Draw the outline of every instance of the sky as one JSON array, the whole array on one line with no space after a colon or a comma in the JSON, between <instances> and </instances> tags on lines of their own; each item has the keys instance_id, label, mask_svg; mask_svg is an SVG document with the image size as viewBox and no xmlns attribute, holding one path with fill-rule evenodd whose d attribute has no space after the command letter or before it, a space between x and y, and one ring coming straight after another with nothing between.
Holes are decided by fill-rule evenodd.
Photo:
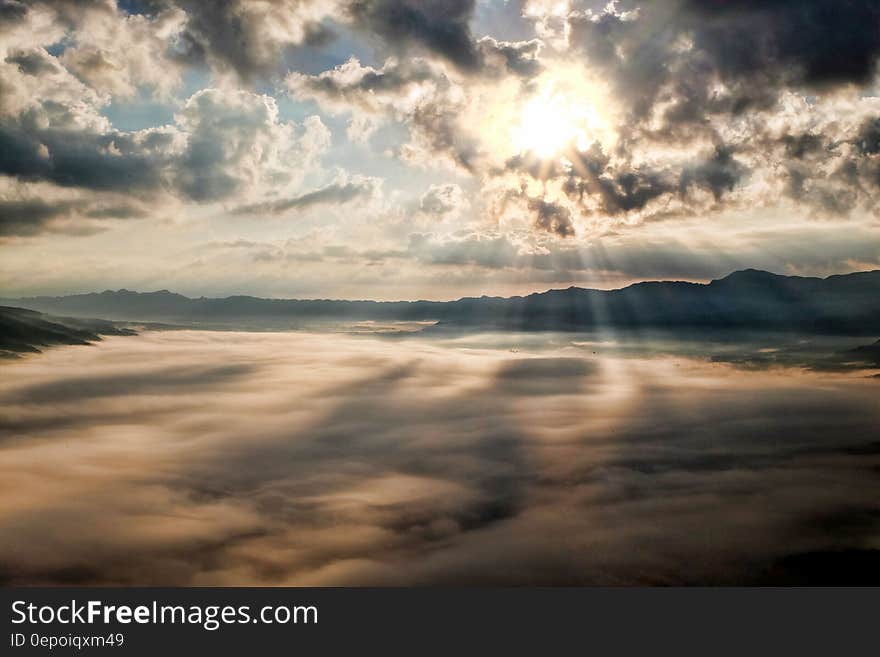
<instances>
[{"instance_id":1,"label":"sky","mask_svg":"<svg viewBox=\"0 0 880 657\"><path fill-rule=\"evenodd\" d=\"M219 2L186 0L0 0L0 295L70 294L121 288L143 291L169 289L192 296L241 294L306 298L447 299L468 295L510 295L572 285L608 288L648 279L711 280L746 266L804 276L880 268L880 227L875 200L880 190L880 101L877 97L880 5L852 0L658 0L654 2L553 0L238 0Z\"/></svg>"}]
</instances>

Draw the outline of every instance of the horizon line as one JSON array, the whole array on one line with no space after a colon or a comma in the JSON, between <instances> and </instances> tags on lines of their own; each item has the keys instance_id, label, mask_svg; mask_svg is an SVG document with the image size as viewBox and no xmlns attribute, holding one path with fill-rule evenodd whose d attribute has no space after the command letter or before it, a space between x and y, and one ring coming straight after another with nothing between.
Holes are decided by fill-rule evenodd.
<instances>
[{"instance_id":1,"label":"horizon line","mask_svg":"<svg viewBox=\"0 0 880 657\"><path fill-rule=\"evenodd\" d=\"M108 288L101 291L81 292L55 295L45 294L21 296L8 296L4 294L0 299L8 301L48 298L68 298L82 296L127 293L141 295L168 294L182 297L190 301L205 300L224 300L234 298L249 298L270 301L313 302L336 302L389 304L394 303L448 303L472 299L514 299L574 289L597 292L614 292L645 284L665 284L677 283L702 286L708 286L716 282L724 280L736 274L754 272L780 278L812 280L826 280L834 278L875 273L880 272L880 268L819 276L806 276L794 274L782 274L751 267L731 271L726 275L703 282L681 279L646 279L615 288L604 289L572 285L524 294L505 296L484 294L477 296L465 296L440 300L422 299L400 299L384 300L360 298L352 299L324 297L305 298L293 297L267 297L250 294L232 294L213 296L190 296L164 288L150 291L142 291L120 288L115 290Z\"/></svg>"}]
</instances>

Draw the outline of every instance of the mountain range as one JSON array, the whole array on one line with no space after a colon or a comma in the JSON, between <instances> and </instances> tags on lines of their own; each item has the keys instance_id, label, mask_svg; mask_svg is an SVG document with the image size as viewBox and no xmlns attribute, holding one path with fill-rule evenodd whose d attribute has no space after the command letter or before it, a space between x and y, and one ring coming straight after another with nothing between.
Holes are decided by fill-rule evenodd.
<instances>
[{"instance_id":1,"label":"mountain range","mask_svg":"<svg viewBox=\"0 0 880 657\"><path fill-rule=\"evenodd\" d=\"M0 299L0 304L71 317L99 317L110 320L159 322L202 327L262 326L275 328L317 321L433 321L438 327L513 330L588 330L593 328L775 330L823 334L880 335L880 270L831 276L824 278L785 276L749 268L705 284L675 281L645 282L614 290L601 290L573 287L522 296L465 298L454 301L369 301L270 299L248 296L233 296L222 298L191 298L165 290L145 293L123 290L65 296Z\"/></svg>"}]
</instances>

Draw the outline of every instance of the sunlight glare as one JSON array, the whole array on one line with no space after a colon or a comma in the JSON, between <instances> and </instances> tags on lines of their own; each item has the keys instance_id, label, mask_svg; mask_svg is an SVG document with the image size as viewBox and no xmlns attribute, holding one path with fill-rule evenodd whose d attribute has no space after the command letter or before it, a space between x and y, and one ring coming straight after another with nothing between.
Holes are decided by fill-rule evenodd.
<instances>
[{"instance_id":1,"label":"sunlight glare","mask_svg":"<svg viewBox=\"0 0 880 657\"><path fill-rule=\"evenodd\" d=\"M575 98L555 89L553 85L546 85L542 90L523 105L518 121L512 128L511 139L516 152L530 152L542 159L549 159L561 153L572 146L582 151L586 150L592 141L598 138L601 121L592 105L582 97Z\"/></svg>"}]
</instances>

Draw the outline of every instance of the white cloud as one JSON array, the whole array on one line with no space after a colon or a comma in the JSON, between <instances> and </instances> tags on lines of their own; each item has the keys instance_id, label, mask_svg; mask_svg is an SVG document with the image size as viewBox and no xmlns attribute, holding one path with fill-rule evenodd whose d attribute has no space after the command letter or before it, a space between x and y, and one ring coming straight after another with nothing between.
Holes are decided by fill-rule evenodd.
<instances>
[{"instance_id":1,"label":"white cloud","mask_svg":"<svg viewBox=\"0 0 880 657\"><path fill-rule=\"evenodd\" d=\"M177 184L186 195L197 201L218 200L232 196L251 197L269 191L277 192L298 182L309 168L314 167L329 144L330 132L317 116L308 117L301 126L279 119L277 104L272 97L239 90L206 89L195 93L175 116L177 123L186 135L186 147L178 163Z\"/></svg>"}]
</instances>

